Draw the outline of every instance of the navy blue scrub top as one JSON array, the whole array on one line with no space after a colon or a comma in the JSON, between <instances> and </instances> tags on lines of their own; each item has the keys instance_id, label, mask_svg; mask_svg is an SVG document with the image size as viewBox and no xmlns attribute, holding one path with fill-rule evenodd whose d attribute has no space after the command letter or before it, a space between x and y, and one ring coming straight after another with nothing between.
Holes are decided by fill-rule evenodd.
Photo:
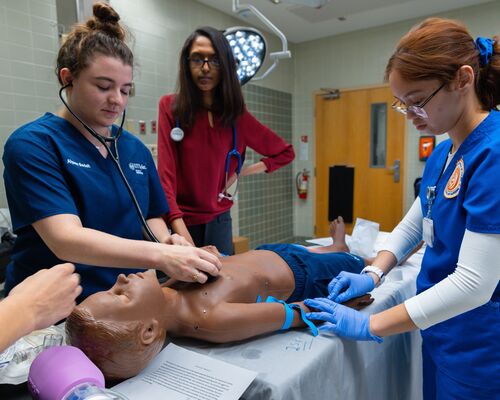
<instances>
[{"instance_id":1,"label":"navy blue scrub top","mask_svg":"<svg viewBox=\"0 0 500 400\"><path fill-rule=\"evenodd\" d=\"M468 135L455 154L448 167L443 171L447 156L452 146L451 139L443 141L434 151L426 164L421 184L420 199L423 216L427 215L428 207L425 188L436 185L436 197L432 205L430 217L434 222L434 240L433 247L427 247L422 263L422 268L417 280L417 292L419 293L439 282L455 271L463 236L466 229L473 232L492 234L500 234L500 187L496 180L500 174L500 111L491 111L489 115ZM495 301L500 301L500 282L491 298Z\"/></svg>"},{"instance_id":2,"label":"navy blue scrub top","mask_svg":"<svg viewBox=\"0 0 500 400\"><path fill-rule=\"evenodd\" d=\"M427 162L421 183L420 199L423 215L427 215L428 203L426 196L426 187L436 186L436 196L431 208L430 217L434 222L434 235L433 248L427 246L417 281L417 293L422 292L439 282L455 271L465 230L489 234L500 234L500 186L497 181L500 174L500 111L491 111L489 115L471 132L460 146L446 169L442 171L452 144L449 139L441 143L435 150ZM450 382L458 382L470 391L462 398L499 398L491 395L471 397L470 392L495 393L500 393L500 343L499 339L500 325L500 283L497 283L496 289L487 303L421 331L424 347L441 374ZM442 388L442 382L438 379L433 385L438 385L438 389L447 394L447 387ZM446 399L456 398L450 395Z\"/></svg>"},{"instance_id":3,"label":"navy blue scrub top","mask_svg":"<svg viewBox=\"0 0 500 400\"><path fill-rule=\"evenodd\" d=\"M5 288L7 293L17 284L40 269L47 268L62 262L50 250L32 227L34 222L50 216L62 214L73 214L79 217L83 226L124 238L143 240L143 230L136 210L116 167L110 157L104 158L96 148L76 128L63 118L47 113L42 117L19 128L9 138L4 149L4 181L14 232L18 235L7 270L7 275ZM124 130L118 142L119 161L140 205L146 219L160 216L169 210L151 154L141 141ZM78 301L98 291L110 289L120 273L132 273L138 270L114 268L107 268L78 264L76 268L81 277L83 292ZM119 129L113 125L113 135ZM141 271L145 266L137 265Z\"/></svg>"}]
</instances>

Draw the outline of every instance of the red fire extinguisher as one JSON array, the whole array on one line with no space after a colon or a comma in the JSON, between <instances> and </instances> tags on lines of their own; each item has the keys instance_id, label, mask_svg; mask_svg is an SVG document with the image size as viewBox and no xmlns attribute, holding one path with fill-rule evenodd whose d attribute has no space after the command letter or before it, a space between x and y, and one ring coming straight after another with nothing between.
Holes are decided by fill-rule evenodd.
<instances>
[{"instance_id":1,"label":"red fire extinguisher","mask_svg":"<svg viewBox=\"0 0 500 400\"><path fill-rule=\"evenodd\" d=\"M308 188L309 176L310 172L305 169L302 171L297 173L296 178L296 184L297 194L299 198L304 200L307 199L308 192Z\"/></svg>"}]
</instances>

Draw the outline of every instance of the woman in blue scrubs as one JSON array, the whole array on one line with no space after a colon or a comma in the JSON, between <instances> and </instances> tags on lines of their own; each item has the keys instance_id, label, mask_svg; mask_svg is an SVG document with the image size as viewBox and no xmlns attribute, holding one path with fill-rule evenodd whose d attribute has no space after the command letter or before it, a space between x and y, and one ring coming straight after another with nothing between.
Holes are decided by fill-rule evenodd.
<instances>
[{"instance_id":1,"label":"woman in blue scrubs","mask_svg":"<svg viewBox=\"0 0 500 400\"><path fill-rule=\"evenodd\" d=\"M110 288L120 273L128 273L138 269L153 268L179 280L204 283L209 275L217 275L221 264L214 255L191 246L179 235L170 235L161 216L169 211L151 154L142 142L125 130L115 146L110 147L116 154L150 228L161 243L157 243L144 240L143 229L136 210L107 149L72 114L68 108L63 108L55 114L49 113L17 129L6 142L3 159L5 168L4 179L14 230L17 236L6 278L6 292L40 269L50 267L63 261L75 262L83 290L80 300L97 291ZM133 54L125 43L125 30L119 23L119 16L110 6L102 3L94 5L94 16L85 23L74 27L59 51L56 70L59 81L65 88L66 102L73 113L102 136L114 136L118 129L112 124L125 111L132 86Z\"/></svg>"},{"instance_id":2,"label":"woman in blue scrubs","mask_svg":"<svg viewBox=\"0 0 500 400\"><path fill-rule=\"evenodd\" d=\"M500 47L497 39L479 38L474 40L462 24L451 20L431 18L414 27L400 41L386 68L386 75L396 99L393 108L406 115L419 131L435 135L448 133L449 137L438 146L426 164L419 197L403 220L391 234L384 248L372 263L359 274L342 273L330 283L329 299L306 300L306 304L314 309L309 317L327 322L320 328L351 339L381 341L383 336L409 331L418 328L422 330L424 399L500 399L500 184L500 113L496 110L500 101ZM372 290L406 253L423 238L427 245L417 283L417 295L397 307L369 316L338 304Z\"/></svg>"}]
</instances>

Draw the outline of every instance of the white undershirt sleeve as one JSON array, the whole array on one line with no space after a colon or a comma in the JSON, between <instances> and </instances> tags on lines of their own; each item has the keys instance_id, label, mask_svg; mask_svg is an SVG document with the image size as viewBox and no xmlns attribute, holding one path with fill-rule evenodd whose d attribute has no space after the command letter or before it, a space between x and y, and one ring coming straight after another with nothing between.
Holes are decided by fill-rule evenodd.
<instances>
[{"instance_id":1,"label":"white undershirt sleeve","mask_svg":"<svg viewBox=\"0 0 500 400\"><path fill-rule=\"evenodd\" d=\"M417 198L403 219L390 234L382 246L381 250L387 250L394 254L398 262L398 263L418 245L422 239L422 219L423 219L420 200Z\"/></svg>"},{"instance_id":2,"label":"white undershirt sleeve","mask_svg":"<svg viewBox=\"0 0 500 400\"><path fill-rule=\"evenodd\" d=\"M405 306L412 320L420 329L424 329L487 303L491 297L500 279L500 234L489 234L473 232L466 230L462 242L456 269L453 273L432 287L416 296L405 301Z\"/></svg>"}]
</instances>

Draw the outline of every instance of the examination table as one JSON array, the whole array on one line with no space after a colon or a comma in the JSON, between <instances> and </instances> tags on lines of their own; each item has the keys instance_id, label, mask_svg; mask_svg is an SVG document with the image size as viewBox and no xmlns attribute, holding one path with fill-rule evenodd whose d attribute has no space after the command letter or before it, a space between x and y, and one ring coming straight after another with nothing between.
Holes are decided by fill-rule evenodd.
<instances>
[{"instance_id":1,"label":"examination table","mask_svg":"<svg viewBox=\"0 0 500 400\"><path fill-rule=\"evenodd\" d=\"M174 343L186 348L232 364L258 372L258 376L244 394L242 398L248 400L362 400L366 399L403 400L418 400L422 398L421 349L421 340L419 331L384 338L384 343L350 341L322 333L317 337L313 337L309 331L305 329L276 333L234 344L214 345L188 339L174 340ZM372 292L375 301L362 312L375 313L400 303L415 294L415 283L423 255L422 248L402 266L396 267L388 274L384 283ZM375 247L380 244L386 234L380 233Z\"/></svg>"},{"instance_id":2,"label":"examination table","mask_svg":"<svg viewBox=\"0 0 500 400\"><path fill-rule=\"evenodd\" d=\"M177 339L173 342L186 348L232 364L259 372L257 377L243 395L242 400L362 400L366 399L403 400L420 400L422 383L421 370L421 339L418 331L385 338L383 343L350 341L322 333L317 337L313 337L307 329L272 334L233 344L215 345L188 339ZM415 282L423 255L423 248L402 266L396 267L388 274L384 283L372 292L375 301L362 312L374 313L398 304L415 294ZM25 383L17 386L7 385L0 385L0 399L30 399ZM385 234L380 233L378 244Z\"/></svg>"}]
</instances>

